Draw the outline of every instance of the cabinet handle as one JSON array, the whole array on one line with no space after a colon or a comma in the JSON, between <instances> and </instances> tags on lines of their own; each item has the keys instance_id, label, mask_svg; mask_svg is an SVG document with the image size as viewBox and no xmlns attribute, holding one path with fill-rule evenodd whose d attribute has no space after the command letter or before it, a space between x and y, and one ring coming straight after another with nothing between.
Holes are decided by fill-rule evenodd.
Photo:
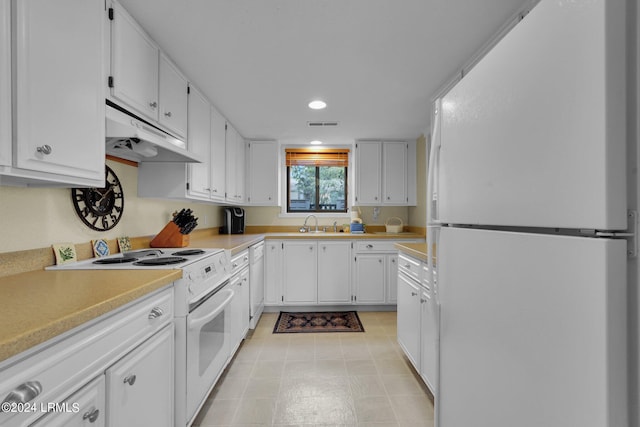
<instances>
[{"instance_id":1,"label":"cabinet handle","mask_svg":"<svg viewBox=\"0 0 640 427\"><path fill-rule=\"evenodd\" d=\"M310 251L313 251L313 246L311 246L309 247Z\"/></svg>"},{"instance_id":2,"label":"cabinet handle","mask_svg":"<svg viewBox=\"0 0 640 427\"><path fill-rule=\"evenodd\" d=\"M390 200L390 196L387 196L387 200Z\"/></svg>"},{"instance_id":3,"label":"cabinet handle","mask_svg":"<svg viewBox=\"0 0 640 427\"><path fill-rule=\"evenodd\" d=\"M2 406L9 406L5 404L17 404L26 403L32 400L39 395L42 391L42 386L40 382L36 381L30 381L22 384L8 394L2 403ZM4 412L1 408L0 412Z\"/></svg>"},{"instance_id":4,"label":"cabinet handle","mask_svg":"<svg viewBox=\"0 0 640 427\"><path fill-rule=\"evenodd\" d=\"M217 193L217 189L212 189L211 191L215 193Z\"/></svg>"},{"instance_id":5,"label":"cabinet handle","mask_svg":"<svg viewBox=\"0 0 640 427\"><path fill-rule=\"evenodd\" d=\"M159 317L163 315L164 313L164 311L159 307L154 307L150 312L148 316L148 319L154 319Z\"/></svg>"},{"instance_id":6,"label":"cabinet handle","mask_svg":"<svg viewBox=\"0 0 640 427\"><path fill-rule=\"evenodd\" d=\"M327 252L326 251L326 246L323 246L323 251Z\"/></svg>"},{"instance_id":7,"label":"cabinet handle","mask_svg":"<svg viewBox=\"0 0 640 427\"><path fill-rule=\"evenodd\" d=\"M150 101L149 106L154 109L157 107L157 102L155 101L151 102Z\"/></svg>"},{"instance_id":8,"label":"cabinet handle","mask_svg":"<svg viewBox=\"0 0 640 427\"><path fill-rule=\"evenodd\" d=\"M411 292L411 296L416 296L419 295L415 292Z\"/></svg>"},{"instance_id":9,"label":"cabinet handle","mask_svg":"<svg viewBox=\"0 0 640 427\"><path fill-rule=\"evenodd\" d=\"M410 268L411 266L411 265L407 263L407 264L404 265L405 268Z\"/></svg>"},{"instance_id":10,"label":"cabinet handle","mask_svg":"<svg viewBox=\"0 0 640 427\"><path fill-rule=\"evenodd\" d=\"M37 147L36 150L39 153L43 153L41 154L47 155L51 154L52 150L52 148L50 145L46 144L45 145Z\"/></svg>"},{"instance_id":11,"label":"cabinet handle","mask_svg":"<svg viewBox=\"0 0 640 427\"><path fill-rule=\"evenodd\" d=\"M420 301L421 303L425 303L426 301L426 300L421 298Z\"/></svg>"},{"instance_id":12,"label":"cabinet handle","mask_svg":"<svg viewBox=\"0 0 640 427\"><path fill-rule=\"evenodd\" d=\"M379 259L379 263L382 263L384 261L381 259Z\"/></svg>"},{"instance_id":13,"label":"cabinet handle","mask_svg":"<svg viewBox=\"0 0 640 427\"><path fill-rule=\"evenodd\" d=\"M392 258L391 261L392 263L396 263L396 259L394 258Z\"/></svg>"},{"instance_id":14,"label":"cabinet handle","mask_svg":"<svg viewBox=\"0 0 640 427\"><path fill-rule=\"evenodd\" d=\"M242 259L245 261L248 261L248 256L246 256Z\"/></svg>"},{"instance_id":15,"label":"cabinet handle","mask_svg":"<svg viewBox=\"0 0 640 427\"><path fill-rule=\"evenodd\" d=\"M372 244L368 244L366 247L366 248L371 249L373 248L373 245Z\"/></svg>"},{"instance_id":16,"label":"cabinet handle","mask_svg":"<svg viewBox=\"0 0 640 427\"><path fill-rule=\"evenodd\" d=\"M98 409L94 409L94 410L90 412L86 412L83 416L83 420L84 420L88 419L90 423L93 423L98 419L100 411Z\"/></svg>"},{"instance_id":17,"label":"cabinet handle","mask_svg":"<svg viewBox=\"0 0 640 427\"><path fill-rule=\"evenodd\" d=\"M374 200L378 200L378 199L377 195L375 198L374 196Z\"/></svg>"},{"instance_id":18,"label":"cabinet handle","mask_svg":"<svg viewBox=\"0 0 640 427\"><path fill-rule=\"evenodd\" d=\"M172 117L172 113L169 111L170 112L165 112L164 115L169 118Z\"/></svg>"},{"instance_id":19,"label":"cabinet handle","mask_svg":"<svg viewBox=\"0 0 640 427\"><path fill-rule=\"evenodd\" d=\"M232 269L233 267L234 269L238 267L238 264L237 263L233 263L232 265Z\"/></svg>"},{"instance_id":20,"label":"cabinet handle","mask_svg":"<svg viewBox=\"0 0 640 427\"><path fill-rule=\"evenodd\" d=\"M125 378L124 379L123 383L127 383L131 386L133 386L136 380L136 375L134 374L132 375L130 375Z\"/></svg>"}]
</instances>

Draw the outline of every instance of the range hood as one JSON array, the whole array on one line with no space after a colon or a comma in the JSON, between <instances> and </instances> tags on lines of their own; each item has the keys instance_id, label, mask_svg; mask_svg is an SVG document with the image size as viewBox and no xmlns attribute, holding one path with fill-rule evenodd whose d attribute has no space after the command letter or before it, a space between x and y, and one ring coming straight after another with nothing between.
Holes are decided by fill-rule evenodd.
<instances>
[{"instance_id":1,"label":"range hood","mask_svg":"<svg viewBox=\"0 0 640 427\"><path fill-rule=\"evenodd\" d=\"M201 163L202 159L193 153L187 151L185 142L139 119L119 108L108 104L106 108L106 153L121 158L137 162L168 162Z\"/></svg>"}]
</instances>

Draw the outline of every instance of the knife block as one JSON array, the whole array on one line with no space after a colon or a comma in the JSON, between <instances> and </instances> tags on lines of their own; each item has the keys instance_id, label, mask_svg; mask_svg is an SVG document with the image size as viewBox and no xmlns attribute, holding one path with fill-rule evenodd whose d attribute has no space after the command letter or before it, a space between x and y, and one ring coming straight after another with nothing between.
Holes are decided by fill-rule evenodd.
<instances>
[{"instance_id":1,"label":"knife block","mask_svg":"<svg viewBox=\"0 0 640 427\"><path fill-rule=\"evenodd\" d=\"M184 235L180 233L179 228L174 222L169 222L161 231L150 243L150 247L165 248L176 248L188 246L190 241L189 235Z\"/></svg>"}]
</instances>

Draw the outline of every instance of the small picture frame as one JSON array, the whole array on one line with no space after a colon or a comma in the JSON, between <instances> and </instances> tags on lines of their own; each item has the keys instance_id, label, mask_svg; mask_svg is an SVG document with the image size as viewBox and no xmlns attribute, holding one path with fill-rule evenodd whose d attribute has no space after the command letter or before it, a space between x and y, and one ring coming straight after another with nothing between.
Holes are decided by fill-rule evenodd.
<instances>
[{"instance_id":1,"label":"small picture frame","mask_svg":"<svg viewBox=\"0 0 640 427\"><path fill-rule=\"evenodd\" d=\"M98 239L96 240L92 240L92 247L94 255L94 257L98 258L103 257L110 255L110 250L106 240L102 239Z\"/></svg>"},{"instance_id":2,"label":"small picture frame","mask_svg":"<svg viewBox=\"0 0 640 427\"><path fill-rule=\"evenodd\" d=\"M60 265L75 262L77 261L77 256L74 243L59 243L57 244L53 244L52 247L54 252L57 265Z\"/></svg>"},{"instance_id":3,"label":"small picture frame","mask_svg":"<svg viewBox=\"0 0 640 427\"><path fill-rule=\"evenodd\" d=\"M126 237L118 237L117 240L118 246L121 253L131 251L131 243L129 237L124 236Z\"/></svg>"}]
</instances>

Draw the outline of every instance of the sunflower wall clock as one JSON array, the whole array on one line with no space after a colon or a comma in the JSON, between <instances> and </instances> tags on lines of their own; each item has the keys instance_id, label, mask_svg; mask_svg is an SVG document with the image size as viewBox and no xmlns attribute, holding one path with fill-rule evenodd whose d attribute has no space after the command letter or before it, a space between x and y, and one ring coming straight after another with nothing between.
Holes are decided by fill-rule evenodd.
<instances>
[{"instance_id":1,"label":"sunflower wall clock","mask_svg":"<svg viewBox=\"0 0 640 427\"><path fill-rule=\"evenodd\" d=\"M115 227L122 217L124 205L124 198L122 186L118 178L111 168L105 166L105 188L72 188L71 193L72 201L76 212L85 225L94 230L99 231L106 231Z\"/></svg>"}]
</instances>

